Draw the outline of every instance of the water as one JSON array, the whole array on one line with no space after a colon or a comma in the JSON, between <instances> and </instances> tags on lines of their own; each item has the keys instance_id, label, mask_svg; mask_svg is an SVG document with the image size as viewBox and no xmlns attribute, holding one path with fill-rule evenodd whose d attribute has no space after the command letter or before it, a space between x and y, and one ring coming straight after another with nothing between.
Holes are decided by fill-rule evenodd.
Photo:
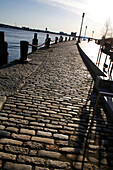
<instances>
[{"instance_id":1,"label":"water","mask_svg":"<svg viewBox=\"0 0 113 170\"><path fill-rule=\"evenodd\" d=\"M87 56L92 60L95 65L96 63L98 54L100 47L100 45L98 45L93 41L88 42L86 41L82 41L80 44L80 46ZM107 54L102 53L100 62L99 67L99 68L103 73L103 66L105 61L106 55ZM107 56L106 64L109 66L110 62L109 56ZM113 72L112 75L111 79L113 80ZM106 76L108 76L109 77L107 73ZM107 69L106 70L107 72Z\"/></svg>"},{"instance_id":2,"label":"water","mask_svg":"<svg viewBox=\"0 0 113 170\"><path fill-rule=\"evenodd\" d=\"M29 41L27 42L32 43L32 39L34 38L34 34L35 32L23 30L20 30L8 28L1 28L0 26L0 31L6 32L5 33L5 41L9 42L8 43L8 50L9 54L8 58L8 62L10 62L16 59L19 59L20 57L20 41L24 40L25 41ZM37 33L38 35L38 45L40 45L45 42L45 40L47 35L48 34L39 32ZM49 38L50 36L51 40L54 40L57 35L58 39L60 36L61 35L49 34ZM29 47L28 52L29 54L31 51L32 47ZM63 37L65 37L64 35Z\"/></svg>"}]
</instances>

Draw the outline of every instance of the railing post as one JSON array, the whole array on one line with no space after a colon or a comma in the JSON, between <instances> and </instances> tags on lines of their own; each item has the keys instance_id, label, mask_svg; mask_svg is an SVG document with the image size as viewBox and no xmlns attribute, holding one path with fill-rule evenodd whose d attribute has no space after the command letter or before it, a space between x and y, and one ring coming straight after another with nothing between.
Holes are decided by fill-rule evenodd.
<instances>
[{"instance_id":1,"label":"railing post","mask_svg":"<svg viewBox=\"0 0 113 170\"><path fill-rule=\"evenodd\" d=\"M55 37L55 44L57 44L58 38L59 37Z\"/></svg>"},{"instance_id":2,"label":"railing post","mask_svg":"<svg viewBox=\"0 0 113 170\"><path fill-rule=\"evenodd\" d=\"M38 45L37 33L34 33L34 39L32 41L33 46L34 45ZM32 52L35 52L37 49L37 47L32 46Z\"/></svg>"},{"instance_id":3,"label":"railing post","mask_svg":"<svg viewBox=\"0 0 113 170\"><path fill-rule=\"evenodd\" d=\"M67 37L65 37L65 41L67 41Z\"/></svg>"},{"instance_id":4,"label":"railing post","mask_svg":"<svg viewBox=\"0 0 113 170\"><path fill-rule=\"evenodd\" d=\"M49 48L51 39L49 38L49 34L47 34L47 38L45 40L45 47L48 48Z\"/></svg>"},{"instance_id":5,"label":"railing post","mask_svg":"<svg viewBox=\"0 0 113 170\"><path fill-rule=\"evenodd\" d=\"M0 66L1 66L8 63L8 44L9 43L5 42L5 39L4 32L0 32Z\"/></svg>"},{"instance_id":6,"label":"railing post","mask_svg":"<svg viewBox=\"0 0 113 170\"><path fill-rule=\"evenodd\" d=\"M62 42L63 41L63 37L61 36L60 35L59 42Z\"/></svg>"},{"instance_id":7,"label":"railing post","mask_svg":"<svg viewBox=\"0 0 113 170\"><path fill-rule=\"evenodd\" d=\"M20 41L20 55L21 53L20 61L23 62L27 62L28 48L29 42L25 41Z\"/></svg>"}]
</instances>

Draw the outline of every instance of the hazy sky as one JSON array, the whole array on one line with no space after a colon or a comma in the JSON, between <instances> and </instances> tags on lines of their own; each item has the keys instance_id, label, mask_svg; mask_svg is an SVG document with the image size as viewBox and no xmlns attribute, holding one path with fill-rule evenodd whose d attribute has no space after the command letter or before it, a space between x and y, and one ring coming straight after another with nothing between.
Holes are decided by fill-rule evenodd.
<instances>
[{"instance_id":1,"label":"hazy sky","mask_svg":"<svg viewBox=\"0 0 113 170\"><path fill-rule=\"evenodd\" d=\"M92 31L94 31L94 36L96 37L101 36L100 32L106 20L106 19L110 18L112 22L113 18L112 11L113 5L113 1L111 0L58 0L0 0L0 23L15 25L20 26L26 26L32 28L41 29L45 30L46 26L50 31L54 31L58 32L61 31L69 33L72 32L76 32L79 34L80 27L81 23L82 15L83 11L85 14L83 27L82 32L83 36L84 34L86 25L87 27L87 36L91 36L92 35Z\"/></svg>"}]
</instances>

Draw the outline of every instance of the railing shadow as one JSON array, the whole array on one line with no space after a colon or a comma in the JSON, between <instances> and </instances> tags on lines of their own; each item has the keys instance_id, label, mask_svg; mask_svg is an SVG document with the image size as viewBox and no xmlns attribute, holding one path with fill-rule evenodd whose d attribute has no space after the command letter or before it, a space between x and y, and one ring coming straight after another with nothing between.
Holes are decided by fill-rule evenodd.
<instances>
[{"instance_id":1,"label":"railing shadow","mask_svg":"<svg viewBox=\"0 0 113 170\"><path fill-rule=\"evenodd\" d=\"M98 93L97 95L97 93L95 89L93 81L92 81L90 85L90 88L88 94L87 99L85 103L81 109L80 109L78 114L77 116L80 120L79 122L78 131L76 134L78 137L78 141L80 141L79 146L82 153L83 158L81 164L81 170L89 168L94 169L98 169L103 167L104 169L111 166L110 165L110 164L112 160L108 157L111 156L108 152L108 145L106 144L111 144L110 138L108 135L108 134L112 134L112 130L111 130L107 128L111 125L113 128L109 115L105 114L105 113L102 108L103 105L100 100L97 108L96 113L96 114L94 117L90 131L89 130L91 122L92 116L93 111L96 103ZM75 161L77 161L79 156L78 154ZM106 160L103 155L104 153L106 156ZM112 140L113 143L113 134L111 138ZM86 161L86 157L87 159L89 161Z\"/></svg>"}]
</instances>

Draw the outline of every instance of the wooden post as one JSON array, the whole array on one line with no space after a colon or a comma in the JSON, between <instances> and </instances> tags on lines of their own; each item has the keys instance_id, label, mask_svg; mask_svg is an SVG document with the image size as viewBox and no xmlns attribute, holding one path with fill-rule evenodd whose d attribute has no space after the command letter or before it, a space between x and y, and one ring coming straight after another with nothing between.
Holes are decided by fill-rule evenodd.
<instances>
[{"instance_id":1,"label":"wooden post","mask_svg":"<svg viewBox=\"0 0 113 170\"><path fill-rule=\"evenodd\" d=\"M47 34L47 38L45 40L45 47L48 48L49 48L51 39L49 38L49 34Z\"/></svg>"},{"instance_id":2,"label":"wooden post","mask_svg":"<svg viewBox=\"0 0 113 170\"><path fill-rule=\"evenodd\" d=\"M65 41L67 41L67 37L65 37Z\"/></svg>"},{"instance_id":3,"label":"wooden post","mask_svg":"<svg viewBox=\"0 0 113 170\"><path fill-rule=\"evenodd\" d=\"M55 37L55 44L57 44L58 38L59 37Z\"/></svg>"},{"instance_id":4,"label":"wooden post","mask_svg":"<svg viewBox=\"0 0 113 170\"><path fill-rule=\"evenodd\" d=\"M29 42L25 41L20 41L20 51L21 55L20 60L22 63L26 62L24 63L28 62L27 58L28 52L28 48Z\"/></svg>"},{"instance_id":5,"label":"wooden post","mask_svg":"<svg viewBox=\"0 0 113 170\"><path fill-rule=\"evenodd\" d=\"M9 43L5 42L5 39L4 32L0 32L0 66L1 66L8 63L8 44Z\"/></svg>"},{"instance_id":6,"label":"wooden post","mask_svg":"<svg viewBox=\"0 0 113 170\"><path fill-rule=\"evenodd\" d=\"M38 45L37 33L34 33L34 39L32 41L33 46L34 45ZM37 49L37 47L32 46L32 52L35 52Z\"/></svg>"},{"instance_id":7,"label":"wooden post","mask_svg":"<svg viewBox=\"0 0 113 170\"><path fill-rule=\"evenodd\" d=\"M63 41L63 37L61 36L60 35L59 42L62 42Z\"/></svg>"}]
</instances>

